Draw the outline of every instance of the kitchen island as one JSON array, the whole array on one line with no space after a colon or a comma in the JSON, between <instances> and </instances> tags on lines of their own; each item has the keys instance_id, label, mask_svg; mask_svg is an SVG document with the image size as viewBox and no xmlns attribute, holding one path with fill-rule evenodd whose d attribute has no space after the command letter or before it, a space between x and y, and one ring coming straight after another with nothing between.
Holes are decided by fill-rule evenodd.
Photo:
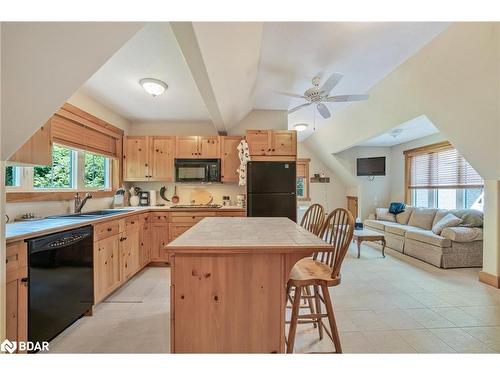
<instances>
[{"instance_id":1,"label":"kitchen island","mask_svg":"<svg viewBox=\"0 0 500 375\"><path fill-rule=\"evenodd\" d=\"M289 273L296 261L316 251L327 250L331 246L287 218L245 218L212 217L204 219L166 246L171 258L171 352L176 353L285 353L285 292Z\"/></svg>"}]
</instances>

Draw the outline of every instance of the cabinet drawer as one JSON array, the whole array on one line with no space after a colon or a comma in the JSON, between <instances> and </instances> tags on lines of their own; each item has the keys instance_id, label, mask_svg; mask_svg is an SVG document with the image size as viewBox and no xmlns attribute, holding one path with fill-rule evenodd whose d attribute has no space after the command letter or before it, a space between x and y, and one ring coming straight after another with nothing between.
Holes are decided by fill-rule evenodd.
<instances>
[{"instance_id":1,"label":"cabinet drawer","mask_svg":"<svg viewBox=\"0 0 500 375\"><path fill-rule=\"evenodd\" d=\"M98 241L109 237L118 234L120 230L119 226L119 222L120 221L116 220L115 221L111 221L99 224L94 225L94 241Z\"/></svg>"},{"instance_id":2,"label":"cabinet drawer","mask_svg":"<svg viewBox=\"0 0 500 375\"><path fill-rule=\"evenodd\" d=\"M6 279L7 283L11 281L15 280L19 278L27 277L27 250L26 245L23 241L12 243L7 245L6 250Z\"/></svg>"},{"instance_id":3,"label":"cabinet drawer","mask_svg":"<svg viewBox=\"0 0 500 375\"><path fill-rule=\"evenodd\" d=\"M182 234L193 226L193 224L169 224L168 235L169 242L173 241L174 240Z\"/></svg>"},{"instance_id":4,"label":"cabinet drawer","mask_svg":"<svg viewBox=\"0 0 500 375\"><path fill-rule=\"evenodd\" d=\"M135 215L124 219L125 221L125 225L124 230L129 231L135 230L139 229L139 216L137 215Z\"/></svg>"},{"instance_id":5,"label":"cabinet drawer","mask_svg":"<svg viewBox=\"0 0 500 375\"><path fill-rule=\"evenodd\" d=\"M168 213L164 212L163 213L157 212L152 212L150 218L151 218L151 222L156 223L164 223L168 222Z\"/></svg>"},{"instance_id":6,"label":"cabinet drawer","mask_svg":"<svg viewBox=\"0 0 500 375\"><path fill-rule=\"evenodd\" d=\"M198 222L204 218L207 217L212 217L216 216L216 212L172 212L170 215L170 222L173 223L191 223L193 224Z\"/></svg>"},{"instance_id":7,"label":"cabinet drawer","mask_svg":"<svg viewBox=\"0 0 500 375\"><path fill-rule=\"evenodd\" d=\"M220 217L244 217L246 216L246 212L244 211L220 211L222 212L217 212L217 216Z\"/></svg>"}]
</instances>

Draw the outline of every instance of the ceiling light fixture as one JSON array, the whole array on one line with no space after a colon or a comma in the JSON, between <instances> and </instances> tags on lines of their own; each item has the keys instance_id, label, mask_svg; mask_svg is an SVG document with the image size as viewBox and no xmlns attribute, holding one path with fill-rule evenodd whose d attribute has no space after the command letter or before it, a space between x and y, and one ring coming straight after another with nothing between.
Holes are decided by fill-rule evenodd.
<instances>
[{"instance_id":1,"label":"ceiling light fixture","mask_svg":"<svg viewBox=\"0 0 500 375\"><path fill-rule=\"evenodd\" d=\"M152 78L144 78L139 81L140 84L146 92L154 97L161 95L168 87L166 83L160 80Z\"/></svg>"},{"instance_id":2,"label":"ceiling light fixture","mask_svg":"<svg viewBox=\"0 0 500 375\"><path fill-rule=\"evenodd\" d=\"M388 133L394 138L395 138L399 136L403 131L403 129L399 128L397 128L392 130Z\"/></svg>"},{"instance_id":3,"label":"ceiling light fixture","mask_svg":"<svg viewBox=\"0 0 500 375\"><path fill-rule=\"evenodd\" d=\"M300 124L296 124L293 126L296 131L300 132L306 130L308 128L308 124L304 123L298 123Z\"/></svg>"}]
</instances>

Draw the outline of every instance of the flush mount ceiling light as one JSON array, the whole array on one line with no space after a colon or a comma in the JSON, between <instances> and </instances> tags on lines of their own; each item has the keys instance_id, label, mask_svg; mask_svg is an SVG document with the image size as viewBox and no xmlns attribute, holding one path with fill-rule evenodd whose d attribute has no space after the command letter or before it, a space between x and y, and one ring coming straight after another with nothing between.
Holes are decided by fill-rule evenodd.
<instances>
[{"instance_id":1,"label":"flush mount ceiling light","mask_svg":"<svg viewBox=\"0 0 500 375\"><path fill-rule=\"evenodd\" d=\"M146 92L154 97L161 95L168 87L166 83L160 80L152 78L144 78L139 81L140 84Z\"/></svg>"},{"instance_id":2,"label":"flush mount ceiling light","mask_svg":"<svg viewBox=\"0 0 500 375\"><path fill-rule=\"evenodd\" d=\"M394 138L397 138L403 131L404 130L400 128L396 128L396 129L391 130L389 134Z\"/></svg>"},{"instance_id":3,"label":"flush mount ceiling light","mask_svg":"<svg viewBox=\"0 0 500 375\"><path fill-rule=\"evenodd\" d=\"M308 124L304 123L294 124L294 129L299 132L306 130L308 128Z\"/></svg>"}]
</instances>

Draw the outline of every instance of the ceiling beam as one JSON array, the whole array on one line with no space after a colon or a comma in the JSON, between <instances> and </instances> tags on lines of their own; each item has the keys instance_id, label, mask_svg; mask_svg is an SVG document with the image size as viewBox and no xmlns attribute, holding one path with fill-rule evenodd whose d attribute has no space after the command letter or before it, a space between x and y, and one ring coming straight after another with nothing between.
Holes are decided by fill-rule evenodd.
<instances>
[{"instance_id":1,"label":"ceiling beam","mask_svg":"<svg viewBox=\"0 0 500 375\"><path fill-rule=\"evenodd\" d=\"M171 22L170 24L182 53L200 93L215 128L219 134L227 134L227 127L222 117L218 103L207 71L193 26L192 22Z\"/></svg>"}]
</instances>

